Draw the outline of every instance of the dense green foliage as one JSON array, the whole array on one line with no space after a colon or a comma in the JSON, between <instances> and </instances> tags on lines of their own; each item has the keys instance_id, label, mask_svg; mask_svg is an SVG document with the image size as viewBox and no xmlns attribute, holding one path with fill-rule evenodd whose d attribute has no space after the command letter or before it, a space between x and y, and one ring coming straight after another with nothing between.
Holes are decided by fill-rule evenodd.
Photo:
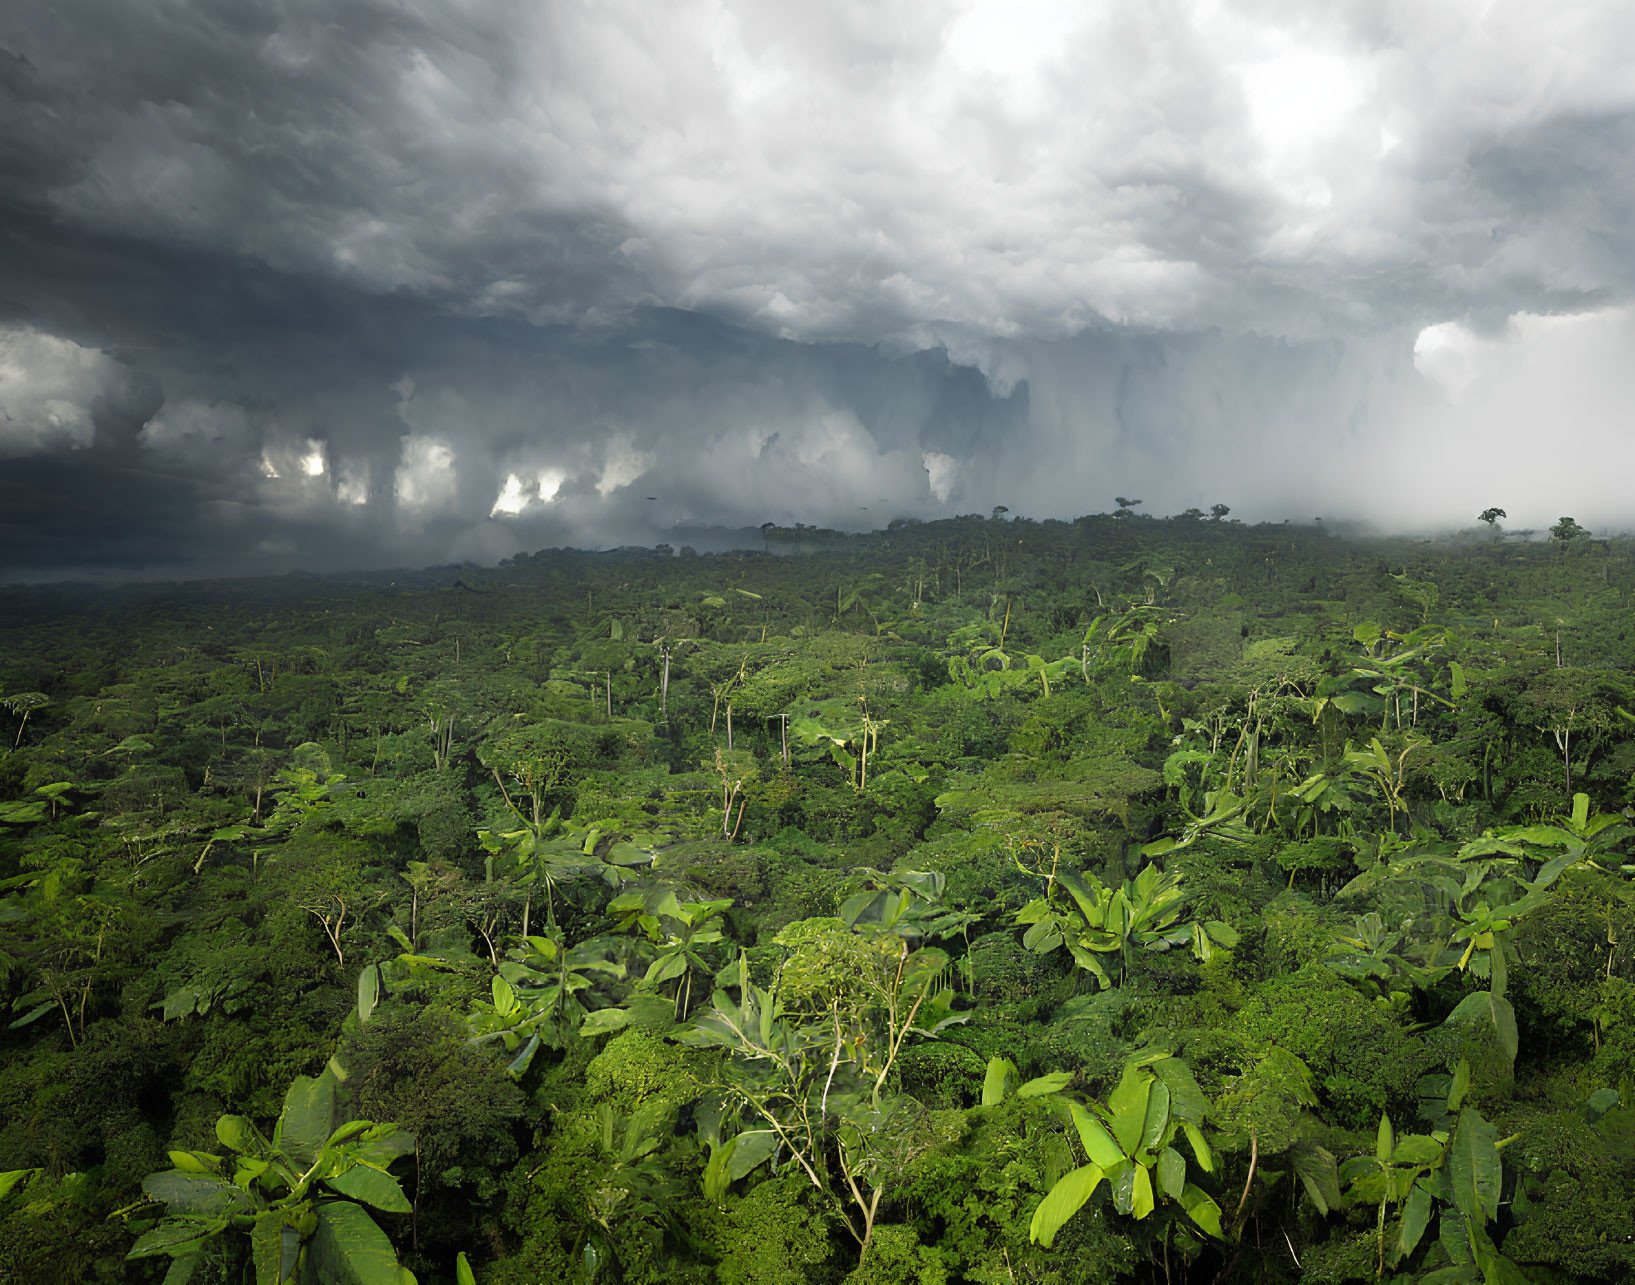
<instances>
[{"instance_id":1,"label":"dense green foliage","mask_svg":"<svg viewBox=\"0 0 1635 1285\"><path fill-rule=\"evenodd\" d=\"M0 619L0 970L10 1025L0 1046L0 1280L719 1282L1600 1281L1635 1278L1635 829L1635 645L1626 640L1635 548L1564 524L1549 543L1510 542L1496 528L1445 543L1341 540L1316 527L1243 527L1218 510L1160 521L1120 512L1070 523L968 518L855 537L768 528L766 553L554 552L373 582L308 579L163 590L11 590Z\"/></svg>"}]
</instances>

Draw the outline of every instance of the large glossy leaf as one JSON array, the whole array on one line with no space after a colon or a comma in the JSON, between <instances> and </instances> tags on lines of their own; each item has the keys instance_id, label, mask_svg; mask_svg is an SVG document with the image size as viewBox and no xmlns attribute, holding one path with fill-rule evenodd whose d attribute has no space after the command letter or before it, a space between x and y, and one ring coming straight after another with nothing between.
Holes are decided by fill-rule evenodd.
<instances>
[{"instance_id":1,"label":"large glossy leaf","mask_svg":"<svg viewBox=\"0 0 1635 1285\"><path fill-rule=\"evenodd\" d=\"M1448 1150L1447 1175L1453 1201L1459 1210L1480 1225L1493 1217L1499 1205L1502 1181L1502 1164L1497 1150L1498 1130L1471 1108L1464 1108Z\"/></svg>"},{"instance_id":2,"label":"large glossy leaf","mask_svg":"<svg viewBox=\"0 0 1635 1285\"><path fill-rule=\"evenodd\" d=\"M362 969L358 979L357 1010L360 1022L367 1022L379 1001L380 995L380 971L377 964L369 964Z\"/></svg>"},{"instance_id":3,"label":"large glossy leaf","mask_svg":"<svg viewBox=\"0 0 1635 1285\"><path fill-rule=\"evenodd\" d=\"M981 1106L990 1107L997 1105L1003 1101L1008 1085L1019 1076L1015 1064L1007 1059L995 1056L988 1061L981 1097Z\"/></svg>"},{"instance_id":4,"label":"large glossy leaf","mask_svg":"<svg viewBox=\"0 0 1635 1285\"><path fill-rule=\"evenodd\" d=\"M169 1170L149 1175L142 1183L143 1190L151 1199L165 1203L172 1213L212 1216L251 1211L251 1202L247 1194L218 1176Z\"/></svg>"},{"instance_id":5,"label":"large glossy leaf","mask_svg":"<svg viewBox=\"0 0 1635 1285\"><path fill-rule=\"evenodd\" d=\"M1057 1092L1066 1087L1073 1077L1071 1072L1055 1072L1038 1077L1023 1084L1015 1091L1018 1098L1031 1098Z\"/></svg>"},{"instance_id":6,"label":"large glossy leaf","mask_svg":"<svg viewBox=\"0 0 1635 1285\"><path fill-rule=\"evenodd\" d=\"M1183 1191L1181 1198L1182 1207L1195 1224L1215 1239L1224 1239L1221 1223L1221 1210L1214 1200L1198 1187L1189 1183Z\"/></svg>"},{"instance_id":7,"label":"large glossy leaf","mask_svg":"<svg viewBox=\"0 0 1635 1285\"><path fill-rule=\"evenodd\" d=\"M1297 1143L1290 1151L1291 1165L1313 1204L1321 1214L1326 1214L1342 1204L1335 1157L1326 1148L1310 1143Z\"/></svg>"},{"instance_id":8,"label":"large glossy leaf","mask_svg":"<svg viewBox=\"0 0 1635 1285\"><path fill-rule=\"evenodd\" d=\"M0 1172L0 1199L4 1199L15 1188L42 1172L41 1168L32 1168Z\"/></svg>"},{"instance_id":9,"label":"large glossy leaf","mask_svg":"<svg viewBox=\"0 0 1635 1285\"><path fill-rule=\"evenodd\" d=\"M303 1166L310 1165L331 1132L334 1102L334 1080L327 1072L315 1078L304 1076L297 1077L288 1090L283 1111L275 1128L274 1146Z\"/></svg>"},{"instance_id":10,"label":"large glossy leaf","mask_svg":"<svg viewBox=\"0 0 1635 1285\"><path fill-rule=\"evenodd\" d=\"M1144 1166L1137 1164L1132 1166L1133 1186L1131 1199L1132 1211L1137 1220L1143 1219L1151 1214L1155 1207L1155 1196L1149 1171Z\"/></svg>"},{"instance_id":11,"label":"large glossy leaf","mask_svg":"<svg viewBox=\"0 0 1635 1285\"><path fill-rule=\"evenodd\" d=\"M1481 991L1467 996L1453 1011L1445 1021L1450 1025L1474 1021L1489 1021L1496 1032L1500 1046L1509 1063L1513 1064L1519 1049L1519 1038L1514 1010L1508 1000L1489 991Z\"/></svg>"},{"instance_id":12,"label":"large glossy leaf","mask_svg":"<svg viewBox=\"0 0 1635 1285\"><path fill-rule=\"evenodd\" d=\"M1103 1124L1076 1101L1069 1104L1070 1114L1085 1150L1092 1163L1105 1170L1125 1160L1125 1154L1108 1133Z\"/></svg>"},{"instance_id":13,"label":"large glossy leaf","mask_svg":"<svg viewBox=\"0 0 1635 1285\"><path fill-rule=\"evenodd\" d=\"M250 1231L251 1253L256 1285L285 1285L291 1278L299 1252L299 1236L295 1228L285 1225L283 1213L270 1211L258 1215ZM290 1252L286 1253L286 1241L290 1242L289 1247Z\"/></svg>"},{"instance_id":14,"label":"large glossy leaf","mask_svg":"<svg viewBox=\"0 0 1635 1285\"><path fill-rule=\"evenodd\" d=\"M1391 1161L1394 1149L1394 1137L1388 1114L1382 1113L1377 1134L1375 1156L1381 1163L1387 1163Z\"/></svg>"},{"instance_id":15,"label":"large glossy leaf","mask_svg":"<svg viewBox=\"0 0 1635 1285\"><path fill-rule=\"evenodd\" d=\"M1215 1165L1213 1154L1202 1134L1201 1130L1189 1120L1184 1120L1182 1127L1200 1167L1206 1172L1213 1172Z\"/></svg>"},{"instance_id":16,"label":"large glossy leaf","mask_svg":"<svg viewBox=\"0 0 1635 1285\"><path fill-rule=\"evenodd\" d=\"M476 1278L464 1251L457 1253L456 1264L456 1285L476 1285Z\"/></svg>"},{"instance_id":17,"label":"large glossy leaf","mask_svg":"<svg viewBox=\"0 0 1635 1285\"><path fill-rule=\"evenodd\" d=\"M173 1258L172 1262L163 1279L161 1285L188 1285L201 1261L201 1255L197 1252L183 1254Z\"/></svg>"},{"instance_id":18,"label":"large glossy leaf","mask_svg":"<svg viewBox=\"0 0 1635 1285\"><path fill-rule=\"evenodd\" d=\"M216 1136L224 1146L241 1155L256 1156L267 1150L266 1142L254 1125L246 1116L224 1115L219 1117L216 1126Z\"/></svg>"},{"instance_id":19,"label":"large glossy leaf","mask_svg":"<svg viewBox=\"0 0 1635 1285\"><path fill-rule=\"evenodd\" d=\"M590 1038L622 1029L628 1025L633 1015L627 1010L622 1008L603 1008L589 1014L579 1026L579 1033L582 1037Z\"/></svg>"},{"instance_id":20,"label":"large glossy leaf","mask_svg":"<svg viewBox=\"0 0 1635 1285\"><path fill-rule=\"evenodd\" d=\"M1139 1068L1132 1066L1126 1068L1120 1082L1108 1099L1108 1105L1112 1116L1113 1132L1124 1154L1131 1155L1138 1149L1145 1120L1149 1088L1153 1081L1150 1075Z\"/></svg>"},{"instance_id":21,"label":"large glossy leaf","mask_svg":"<svg viewBox=\"0 0 1635 1285\"><path fill-rule=\"evenodd\" d=\"M385 1234L361 1206L348 1202L323 1202L316 1207L317 1226L311 1240L310 1258L321 1279L333 1281L338 1285L399 1285L398 1263L390 1242Z\"/></svg>"},{"instance_id":22,"label":"large glossy leaf","mask_svg":"<svg viewBox=\"0 0 1635 1285\"><path fill-rule=\"evenodd\" d=\"M365 1165L356 1165L326 1180L328 1186L345 1195L387 1212L406 1213L411 1211L411 1206L396 1179L389 1174Z\"/></svg>"},{"instance_id":23,"label":"large glossy leaf","mask_svg":"<svg viewBox=\"0 0 1635 1285\"><path fill-rule=\"evenodd\" d=\"M1076 1169L1063 1176L1052 1188L1036 1209L1030 1225L1030 1239L1048 1249L1052 1246L1055 1234L1086 1202L1103 1179L1103 1172L1099 1166L1091 1164Z\"/></svg>"},{"instance_id":24,"label":"large glossy leaf","mask_svg":"<svg viewBox=\"0 0 1635 1285\"><path fill-rule=\"evenodd\" d=\"M1184 1157L1172 1147L1165 1146L1157 1158L1156 1171L1159 1191L1168 1199L1179 1199L1186 1185L1186 1163Z\"/></svg>"},{"instance_id":25,"label":"large glossy leaf","mask_svg":"<svg viewBox=\"0 0 1635 1285\"><path fill-rule=\"evenodd\" d=\"M1209 1108L1209 1100L1203 1093L1189 1067L1180 1058L1166 1057L1153 1062L1150 1068L1170 1091L1170 1114L1173 1119L1202 1125Z\"/></svg>"},{"instance_id":26,"label":"large glossy leaf","mask_svg":"<svg viewBox=\"0 0 1635 1285\"><path fill-rule=\"evenodd\" d=\"M1431 1194L1420 1186L1416 1185L1409 1194L1403 1205L1396 1250L1398 1260L1413 1253L1428 1226L1432 1208Z\"/></svg>"},{"instance_id":27,"label":"large glossy leaf","mask_svg":"<svg viewBox=\"0 0 1635 1285\"><path fill-rule=\"evenodd\" d=\"M193 1252L208 1239L226 1227L228 1221L225 1217L213 1220L168 1219L141 1236L126 1255L127 1260L162 1255L179 1256Z\"/></svg>"},{"instance_id":28,"label":"large glossy leaf","mask_svg":"<svg viewBox=\"0 0 1635 1285\"><path fill-rule=\"evenodd\" d=\"M1167 1085L1162 1080L1154 1080L1150 1086L1142 1128L1140 1150L1148 1152L1155 1152L1163 1142L1169 1123L1170 1094Z\"/></svg>"},{"instance_id":29,"label":"large glossy leaf","mask_svg":"<svg viewBox=\"0 0 1635 1285\"><path fill-rule=\"evenodd\" d=\"M1396 1142L1391 1161L1397 1165L1434 1166L1441 1158L1444 1146L1434 1138L1426 1135L1402 1135Z\"/></svg>"}]
</instances>

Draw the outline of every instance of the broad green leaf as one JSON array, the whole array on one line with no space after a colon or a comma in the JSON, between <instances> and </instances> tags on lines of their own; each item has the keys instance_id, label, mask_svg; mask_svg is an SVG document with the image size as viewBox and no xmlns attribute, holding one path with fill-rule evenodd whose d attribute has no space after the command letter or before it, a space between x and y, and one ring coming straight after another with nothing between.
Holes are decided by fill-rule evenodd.
<instances>
[{"instance_id":1,"label":"broad green leaf","mask_svg":"<svg viewBox=\"0 0 1635 1285\"><path fill-rule=\"evenodd\" d=\"M1499 1205L1502 1181L1502 1165L1497 1149L1497 1129L1471 1108L1464 1108L1448 1150L1447 1175L1453 1201L1460 1211L1480 1225L1493 1217Z\"/></svg>"},{"instance_id":2,"label":"broad green leaf","mask_svg":"<svg viewBox=\"0 0 1635 1285\"><path fill-rule=\"evenodd\" d=\"M334 1080L327 1072L315 1078L304 1076L297 1077L288 1090L283 1111L275 1128L273 1145L304 1167L312 1164L323 1144L330 1137L334 1098Z\"/></svg>"},{"instance_id":3,"label":"broad green leaf","mask_svg":"<svg viewBox=\"0 0 1635 1285\"><path fill-rule=\"evenodd\" d=\"M1137 1172L1145 1172L1140 1164L1132 1160L1126 1160L1108 1178L1111 1185L1114 1207L1117 1212L1127 1216L1133 1212L1135 1201L1135 1176Z\"/></svg>"},{"instance_id":4,"label":"broad green leaf","mask_svg":"<svg viewBox=\"0 0 1635 1285\"><path fill-rule=\"evenodd\" d=\"M456 1285L476 1285L476 1278L465 1253L462 1251L457 1254L456 1263Z\"/></svg>"},{"instance_id":5,"label":"broad green leaf","mask_svg":"<svg viewBox=\"0 0 1635 1285\"><path fill-rule=\"evenodd\" d=\"M1072 1072L1055 1072L1038 1077L1023 1084L1016 1091L1017 1098L1030 1098L1058 1092L1072 1080Z\"/></svg>"},{"instance_id":6,"label":"broad green leaf","mask_svg":"<svg viewBox=\"0 0 1635 1285\"><path fill-rule=\"evenodd\" d=\"M1430 1219L1432 1204L1430 1193L1424 1188L1416 1184L1409 1194L1403 1206L1396 1250L1398 1260L1413 1253L1425 1231Z\"/></svg>"},{"instance_id":7,"label":"broad green leaf","mask_svg":"<svg viewBox=\"0 0 1635 1285\"><path fill-rule=\"evenodd\" d=\"M1393 1157L1394 1143L1392 1128L1387 1114L1382 1113L1377 1135L1375 1156L1381 1163L1389 1163Z\"/></svg>"},{"instance_id":8,"label":"broad green leaf","mask_svg":"<svg viewBox=\"0 0 1635 1285\"><path fill-rule=\"evenodd\" d=\"M507 1064L506 1073L514 1078L518 1078L526 1072L541 1044L540 1036L536 1033L516 1052L516 1056Z\"/></svg>"},{"instance_id":9,"label":"broad green leaf","mask_svg":"<svg viewBox=\"0 0 1635 1285\"><path fill-rule=\"evenodd\" d=\"M1141 1135L1140 1151L1155 1152L1163 1141L1169 1122L1170 1093L1167 1086L1162 1080L1154 1080L1150 1086Z\"/></svg>"},{"instance_id":10,"label":"broad green leaf","mask_svg":"<svg viewBox=\"0 0 1635 1285\"><path fill-rule=\"evenodd\" d=\"M1198 1127L1188 1120L1181 1124L1200 1167L1206 1172L1213 1172L1215 1165L1212 1152Z\"/></svg>"},{"instance_id":11,"label":"broad green leaf","mask_svg":"<svg viewBox=\"0 0 1635 1285\"><path fill-rule=\"evenodd\" d=\"M493 1005L499 1014L508 1015L514 1012L518 1007L516 992L510 983L503 976L496 974L491 980L491 992Z\"/></svg>"},{"instance_id":12,"label":"broad green leaf","mask_svg":"<svg viewBox=\"0 0 1635 1285\"><path fill-rule=\"evenodd\" d=\"M357 1009L360 1022L367 1022L379 1001L380 993L380 973L377 965L371 963L361 970L358 980Z\"/></svg>"},{"instance_id":13,"label":"broad green leaf","mask_svg":"<svg viewBox=\"0 0 1635 1285\"><path fill-rule=\"evenodd\" d=\"M1165 1146L1159 1154L1156 1167L1159 1189L1166 1198L1179 1200L1186 1184L1186 1163L1183 1156L1172 1147Z\"/></svg>"},{"instance_id":14,"label":"broad green leaf","mask_svg":"<svg viewBox=\"0 0 1635 1285\"><path fill-rule=\"evenodd\" d=\"M127 1260L161 1255L182 1256L196 1251L206 1240L226 1227L228 1220L222 1218L207 1221L190 1219L167 1219L140 1237L127 1254Z\"/></svg>"},{"instance_id":15,"label":"broad green leaf","mask_svg":"<svg viewBox=\"0 0 1635 1285\"><path fill-rule=\"evenodd\" d=\"M1125 1159L1125 1154L1108 1134L1102 1123L1077 1102L1070 1102L1070 1114L1085 1150L1093 1164L1105 1170Z\"/></svg>"},{"instance_id":16,"label":"broad green leaf","mask_svg":"<svg viewBox=\"0 0 1635 1285\"><path fill-rule=\"evenodd\" d=\"M172 1262L163 1279L161 1285L188 1285L200 1263L200 1254L196 1252L179 1255L173 1258Z\"/></svg>"},{"instance_id":17,"label":"broad green leaf","mask_svg":"<svg viewBox=\"0 0 1635 1285\"><path fill-rule=\"evenodd\" d=\"M1151 1069L1170 1091L1170 1115L1174 1120L1202 1124L1209 1109L1209 1101L1198 1085L1189 1067L1179 1058L1165 1057L1151 1063Z\"/></svg>"},{"instance_id":18,"label":"broad green leaf","mask_svg":"<svg viewBox=\"0 0 1635 1285\"><path fill-rule=\"evenodd\" d=\"M1216 942L1229 949L1239 944L1240 935L1235 928L1225 922L1216 920L1205 921L1204 926L1207 930L1209 935Z\"/></svg>"},{"instance_id":19,"label":"broad green leaf","mask_svg":"<svg viewBox=\"0 0 1635 1285\"><path fill-rule=\"evenodd\" d=\"M735 1140L737 1144L733 1149L726 1163L727 1178L730 1183L746 1176L775 1153L778 1142L777 1134L769 1130L741 1133Z\"/></svg>"},{"instance_id":20,"label":"broad green leaf","mask_svg":"<svg viewBox=\"0 0 1635 1285\"><path fill-rule=\"evenodd\" d=\"M260 1154L265 1148L264 1141L248 1117L233 1115L224 1115L218 1118L215 1131L218 1139L225 1147L241 1155Z\"/></svg>"},{"instance_id":21,"label":"broad green leaf","mask_svg":"<svg viewBox=\"0 0 1635 1285\"><path fill-rule=\"evenodd\" d=\"M40 1173L43 1169L33 1168L0 1172L0 1200L4 1199L11 1191Z\"/></svg>"},{"instance_id":22,"label":"broad green leaf","mask_svg":"<svg viewBox=\"0 0 1635 1285\"><path fill-rule=\"evenodd\" d=\"M1030 1224L1030 1239L1048 1249L1052 1246L1056 1233L1088 1200L1104 1177L1103 1171L1094 1163L1076 1169L1063 1176L1052 1188L1036 1209Z\"/></svg>"},{"instance_id":23,"label":"broad green leaf","mask_svg":"<svg viewBox=\"0 0 1635 1285\"><path fill-rule=\"evenodd\" d=\"M1137 1220L1143 1219L1152 1213L1155 1207L1155 1199L1150 1175L1146 1167L1137 1164L1132 1166L1133 1181L1132 1202L1132 1212Z\"/></svg>"},{"instance_id":24,"label":"broad green leaf","mask_svg":"<svg viewBox=\"0 0 1635 1285\"><path fill-rule=\"evenodd\" d=\"M1447 1101L1448 1111L1455 1111L1459 1109L1469 1091L1471 1082L1471 1069L1467 1059L1461 1058L1454 1072Z\"/></svg>"},{"instance_id":25,"label":"broad green leaf","mask_svg":"<svg viewBox=\"0 0 1635 1285\"><path fill-rule=\"evenodd\" d=\"M319 1275L340 1285L399 1285L398 1263L390 1242L385 1234L361 1206L348 1202L323 1202L316 1206L318 1225L311 1239L310 1258Z\"/></svg>"},{"instance_id":26,"label":"broad green leaf","mask_svg":"<svg viewBox=\"0 0 1635 1285\"><path fill-rule=\"evenodd\" d=\"M28 1025L39 1019L55 1009L56 1005L54 1001L46 1001L28 1012L23 1016L9 1023L7 1029L18 1029Z\"/></svg>"},{"instance_id":27,"label":"broad green leaf","mask_svg":"<svg viewBox=\"0 0 1635 1285\"><path fill-rule=\"evenodd\" d=\"M284 1226L283 1215L280 1211L267 1211L258 1214L249 1230L252 1262L256 1285L282 1285L286 1278L281 1270L281 1232Z\"/></svg>"},{"instance_id":28,"label":"broad green leaf","mask_svg":"<svg viewBox=\"0 0 1635 1285\"><path fill-rule=\"evenodd\" d=\"M1440 1161L1443 1153L1443 1145L1428 1135L1402 1135L1397 1140L1391 1159L1394 1164L1422 1167L1433 1167Z\"/></svg>"},{"instance_id":29,"label":"broad green leaf","mask_svg":"<svg viewBox=\"0 0 1635 1285\"><path fill-rule=\"evenodd\" d=\"M1137 1150L1141 1139L1152 1077L1138 1068L1126 1067L1120 1082L1108 1099L1108 1105L1112 1116L1113 1132L1125 1155L1131 1155Z\"/></svg>"},{"instance_id":30,"label":"broad green leaf","mask_svg":"<svg viewBox=\"0 0 1635 1285\"><path fill-rule=\"evenodd\" d=\"M1342 1199L1338 1182L1335 1157L1326 1148L1310 1143L1299 1143L1290 1151L1291 1165L1313 1204L1323 1216L1341 1205Z\"/></svg>"},{"instance_id":31,"label":"broad green leaf","mask_svg":"<svg viewBox=\"0 0 1635 1285\"><path fill-rule=\"evenodd\" d=\"M628 1025L632 1015L628 1010L621 1008L606 1008L590 1013L579 1026L579 1033L582 1037L591 1038L622 1029Z\"/></svg>"},{"instance_id":32,"label":"broad green leaf","mask_svg":"<svg viewBox=\"0 0 1635 1285\"><path fill-rule=\"evenodd\" d=\"M1210 1196L1195 1185L1189 1183L1183 1190L1180 1202L1187 1215L1207 1234L1217 1239L1225 1239L1222 1229L1220 1208Z\"/></svg>"},{"instance_id":33,"label":"broad green leaf","mask_svg":"<svg viewBox=\"0 0 1635 1285\"><path fill-rule=\"evenodd\" d=\"M165 1203L171 1212L192 1215L216 1216L249 1211L250 1203L248 1196L232 1184L217 1176L169 1170L148 1175L143 1181L142 1189L151 1199Z\"/></svg>"},{"instance_id":34,"label":"broad green leaf","mask_svg":"<svg viewBox=\"0 0 1635 1285\"><path fill-rule=\"evenodd\" d=\"M1604 1087L1591 1093L1586 1102L1586 1117L1592 1122L1598 1120L1609 1110L1620 1103L1620 1094L1618 1090ZM4 1175L0 1175L0 1182L3 1182ZM5 1193L0 1188L0 1197Z\"/></svg>"},{"instance_id":35,"label":"broad green leaf","mask_svg":"<svg viewBox=\"0 0 1635 1285\"><path fill-rule=\"evenodd\" d=\"M1498 1035L1500 1046L1509 1062L1513 1064L1519 1050L1519 1038L1514 1010L1508 1000L1489 991L1480 991L1466 996L1447 1018L1445 1024L1457 1024L1473 1021L1489 1021Z\"/></svg>"},{"instance_id":36,"label":"broad green leaf","mask_svg":"<svg viewBox=\"0 0 1635 1285\"><path fill-rule=\"evenodd\" d=\"M680 977L687 970L688 960L682 952L677 952L654 961L646 973L644 980L649 983L657 984Z\"/></svg>"},{"instance_id":37,"label":"broad green leaf","mask_svg":"<svg viewBox=\"0 0 1635 1285\"><path fill-rule=\"evenodd\" d=\"M396 1179L389 1174L365 1165L356 1165L327 1179L327 1185L340 1193L387 1212L406 1213L411 1211L411 1206Z\"/></svg>"},{"instance_id":38,"label":"broad green leaf","mask_svg":"<svg viewBox=\"0 0 1635 1285\"><path fill-rule=\"evenodd\" d=\"M172 1150L166 1153L175 1169L184 1173L216 1175L219 1169L220 1158L206 1153Z\"/></svg>"},{"instance_id":39,"label":"broad green leaf","mask_svg":"<svg viewBox=\"0 0 1635 1285\"><path fill-rule=\"evenodd\" d=\"M980 1104L984 1107L996 1106L1003 1101L1008 1085L1019 1076L1015 1064L1007 1059L996 1056L989 1059L984 1080Z\"/></svg>"}]
</instances>

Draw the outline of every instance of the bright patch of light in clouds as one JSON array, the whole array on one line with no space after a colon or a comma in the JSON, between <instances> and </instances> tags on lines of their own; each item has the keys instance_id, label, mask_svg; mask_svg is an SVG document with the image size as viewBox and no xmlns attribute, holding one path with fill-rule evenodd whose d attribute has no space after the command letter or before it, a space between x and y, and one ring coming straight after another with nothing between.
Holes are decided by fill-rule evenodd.
<instances>
[{"instance_id":1,"label":"bright patch of light in clouds","mask_svg":"<svg viewBox=\"0 0 1635 1285\"><path fill-rule=\"evenodd\" d=\"M926 451L921 454L922 463L928 475L928 484L931 495L938 503L946 502L952 497L958 478L958 462L951 456L942 452Z\"/></svg>"},{"instance_id":2,"label":"bright patch of light in clouds","mask_svg":"<svg viewBox=\"0 0 1635 1285\"><path fill-rule=\"evenodd\" d=\"M522 512L529 502L529 497L524 490L522 482L514 472L507 476L490 512L490 518L502 515L515 515Z\"/></svg>"},{"instance_id":3,"label":"bright patch of light in clouds","mask_svg":"<svg viewBox=\"0 0 1635 1285\"><path fill-rule=\"evenodd\" d=\"M315 477L322 476L326 470L326 463L323 445L314 439L307 439L308 453L302 457L301 463L304 473L309 477Z\"/></svg>"},{"instance_id":4,"label":"bright patch of light in clouds","mask_svg":"<svg viewBox=\"0 0 1635 1285\"><path fill-rule=\"evenodd\" d=\"M336 498L341 504L357 507L367 505L369 497L369 475L367 467L361 464L351 463L342 466L336 488Z\"/></svg>"},{"instance_id":5,"label":"bright patch of light in clouds","mask_svg":"<svg viewBox=\"0 0 1635 1285\"><path fill-rule=\"evenodd\" d=\"M410 435L404 442L394 484L394 493L400 507L408 509L426 509L447 507L455 498L457 491L453 451L445 441Z\"/></svg>"},{"instance_id":6,"label":"bright patch of light in clouds","mask_svg":"<svg viewBox=\"0 0 1635 1285\"><path fill-rule=\"evenodd\" d=\"M1293 45L1272 57L1241 69L1240 75L1254 133L1262 145L1275 155L1309 146L1346 125L1364 96L1364 78L1357 60Z\"/></svg>"},{"instance_id":7,"label":"bright patch of light in clouds","mask_svg":"<svg viewBox=\"0 0 1635 1285\"><path fill-rule=\"evenodd\" d=\"M522 513L533 503L550 503L555 499L566 478L560 470L548 469L538 474L536 481L526 482L515 472L509 473L490 511L489 517L514 516Z\"/></svg>"},{"instance_id":8,"label":"bright patch of light in clouds","mask_svg":"<svg viewBox=\"0 0 1635 1285\"><path fill-rule=\"evenodd\" d=\"M627 486L644 475L655 460L652 453L636 447L628 434L617 433L609 440L604 468L596 489L604 499L621 487Z\"/></svg>"}]
</instances>

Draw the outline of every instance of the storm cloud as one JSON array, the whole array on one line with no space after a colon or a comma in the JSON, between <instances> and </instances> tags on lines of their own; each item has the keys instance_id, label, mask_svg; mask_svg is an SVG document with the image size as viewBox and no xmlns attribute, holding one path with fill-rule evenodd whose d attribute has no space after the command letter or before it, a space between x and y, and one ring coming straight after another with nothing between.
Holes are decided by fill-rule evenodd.
<instances>
[{"instance_id":1,"label":"storm cloud","mask_svg":"<svg viewBox=\"0 0 1635 1285\"><path fill-rule=\"evenodd\" d=\"M855 527L1004 505L1040 517L1104 510L1124 491L1161 513L1223 500L1246 517L1349 516L1402 527L1464 522L1489 503L1534 526L1569 511L1590 524L1628 524L1620 473L1635 288L1635 14L1605 4L1192 3L1096 7L1050 3L455 3L24 0L0 18L0 576L173 573L494 559L543 545L682 542L690 530L801 521Z\"/></svg>"}]
</instances>

